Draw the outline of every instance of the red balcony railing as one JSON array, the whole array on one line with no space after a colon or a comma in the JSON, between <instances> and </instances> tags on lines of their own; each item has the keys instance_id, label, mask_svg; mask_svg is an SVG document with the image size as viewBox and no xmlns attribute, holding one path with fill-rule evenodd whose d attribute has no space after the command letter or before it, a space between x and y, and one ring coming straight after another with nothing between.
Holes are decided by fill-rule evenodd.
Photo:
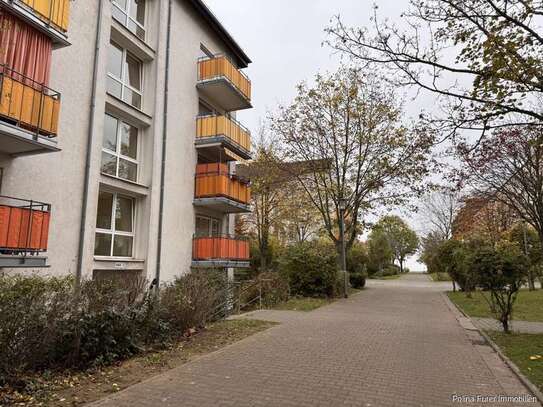
<instances>
[{"instance_id":1,"label":"red balcony railing","mask_svg":"<svg viewBox=\"0 0 543 407\"><path fill-rule=\"evenodd\" d=\"M213 163L211 164L198 164L196 170L195 193L195 198L225 197L249 205L251 198L250 188L248 182L228 173L228 168L226 164L220 163Z\"/></svg>"},{"instance_id":2,"label":"red balcony railing","mask_svg":"<svg viewBox=\"0 0 543 407\"><path fill-rule=\"evenodd\" d=\"M195 236L193 240L193 259L197 261L225 260L242 261L249 261L249 242L246 238L236 237L229 235L219 235L217 236Z\"/></svg>"},{"instance_id":3,"label":"red balcony railing","mask_svg":"<svg viewBox=\"0 0 543 407\"><path fill-rule=\"evenodd\" d=\"M60 94L22 74L19 73L4 65L0 65L0 118L12 123L22 128L51 137L57 136L58 130L58 124L60 109Z\"/></svg>"},{"instance_id":4,"label":"red balcony railing","mask_svg":"<svg viewBox=\"0 0 543 407\"><path fill-rule=\"evenodd\" d=\"M16 254L42 252L47 250L50 218L50 204L4 196L0 196L0 253L5 254Z\"/></svg>"}]
</instances>

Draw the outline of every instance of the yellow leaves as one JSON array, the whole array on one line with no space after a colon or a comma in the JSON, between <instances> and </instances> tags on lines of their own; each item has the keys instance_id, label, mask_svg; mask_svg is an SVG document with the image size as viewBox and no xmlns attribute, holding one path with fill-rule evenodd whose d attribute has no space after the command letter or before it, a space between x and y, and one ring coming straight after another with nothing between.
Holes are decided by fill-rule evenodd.
<instances>
[{"instance_id":1,"label":"yellow leaves","mask_svg":"<svg viewBox=\"0 0 543 407\"><path fill-rule=\"evenodd\" d=\"M537 355L532 355L528 358L533 361L538 360L539 360L543 359L543 356L541 355L535 354Z\"/></svg>"}]
</instances>

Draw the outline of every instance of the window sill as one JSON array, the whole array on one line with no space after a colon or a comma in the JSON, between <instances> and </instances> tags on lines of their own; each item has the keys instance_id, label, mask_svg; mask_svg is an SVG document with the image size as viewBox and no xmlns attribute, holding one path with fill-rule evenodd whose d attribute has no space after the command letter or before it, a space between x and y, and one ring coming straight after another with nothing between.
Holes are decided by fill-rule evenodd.
<instances>
[{"instance_id":1,"label":"window sill","mask_svg":"<svg viewBox=\"0 0 543 407\"><path fill-rule=\"evenodd\" d=\"M100 183L105 186L112 188L117 191L120 190L124 192L129 194L143 196L147 196L150 188L148 185L143 184L127 180L108 174L101 172L100 174L101 178Z\"/></svg>"},{"instance_id":2,"label":"window sill","mask_svg":"<svg viewBox=\"0 0 543 407\"><path fill-rule=\"evenodd\" d=\"M144 62L154 61L157 52L145 41L138 37L122 24L112 17L112 27L111 38L124 47Z\"/></svg>"},{"instance_id":3,"label":"window sill","mask_svg":"<svg viewBox=\"0 0 543 407\"><path fill-rule=\"evenodd\" d=\"M125 120L130 124L132 124L138 127L147 127L151 126L153 117L142 110L131 105L130 104L106 91L106 112Z\"/></svg>"},{"instance_id":4,"label":"window sill","mask_svg":"<svg viewBox=\"0 0 543 407\"><path fill-rule=\"evenodd\" d=\"M94 260L100 262L112 262L133 263L143 263L146 261L143 259L128 258L122 257L114 257L98 256L94 255Z\"/></svg>"}]
</instances>

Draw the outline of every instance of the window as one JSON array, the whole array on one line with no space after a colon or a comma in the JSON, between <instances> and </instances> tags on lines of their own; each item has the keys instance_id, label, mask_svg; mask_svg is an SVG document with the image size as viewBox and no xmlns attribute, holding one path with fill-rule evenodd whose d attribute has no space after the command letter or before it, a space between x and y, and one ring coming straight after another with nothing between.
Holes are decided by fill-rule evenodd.
<instances>
[{"instance_id":1,"label":"window","mask_svg":"<svg viewBox=\"0 0 543 407\"><path fill-rule=\"evenodd\" d=\"M142 104L142 63L127 51L114 43L110 41L108 60L108 66L107 91L112 95L126 102L139 109Z\"/></svg>"},{"instance_id":2,"label":"window","mask_svg":"<svg viewBox=\"0 0 543 407\"><path fill-rule=\"evenodd\" d=\"M118 257L133 257L134 232L135 202L132 198L115 193L105 192L100 192L98 202L95 244L95 256Z\"/></svg>"},{"instance_id":3,"label":"window","mask_svg":"<svg viewBox=\"0 0 543 407\"><path fill-rule=\"evenodd\" d=\"M106 114L105 118L103 144L102 149L102 162L101 171L106 174L131 181L136 182L138 178L138 128L124 122L112 116Z\"/></svg>"},{"instance_id":4,"label":"window","mask_svg":"<svg viewBox=\"0 0 543 407\"><path fill-rule=\"evenodd\" d=\"M126 27L140 39L145 40L145 6L146 8L145 0L112 0L112 17L118 21Z\"/></svg>"},{"instance_id":5,"label":"window","mask_svg":"<svg viewBox=\"0 0 543 407\"><path fill-rule=\"evenodd\" d=\"M201 216L196 216L196 236L202 237L205 236L220 236L220 221L217 219Z\"/></svg>"}]
</instances>

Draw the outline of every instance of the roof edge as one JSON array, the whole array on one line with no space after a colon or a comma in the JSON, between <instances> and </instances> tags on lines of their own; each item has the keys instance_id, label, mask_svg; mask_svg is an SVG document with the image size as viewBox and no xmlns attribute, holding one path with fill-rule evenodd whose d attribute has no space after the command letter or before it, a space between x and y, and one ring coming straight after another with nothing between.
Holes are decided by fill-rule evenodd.
<instances>
[{"instance_id":1,"label":"roof edge","mask_svg":"<svg viewBox=\"0 0 543 407\"><path fill-rule=\"evenodd\" d=\"M252 61L214 14L209 7L205 4L203 0L189 0L189 1L206 21L220 38L222 39L233 54L240 68L246 68Z\"/></svg>"}]
</instances>

